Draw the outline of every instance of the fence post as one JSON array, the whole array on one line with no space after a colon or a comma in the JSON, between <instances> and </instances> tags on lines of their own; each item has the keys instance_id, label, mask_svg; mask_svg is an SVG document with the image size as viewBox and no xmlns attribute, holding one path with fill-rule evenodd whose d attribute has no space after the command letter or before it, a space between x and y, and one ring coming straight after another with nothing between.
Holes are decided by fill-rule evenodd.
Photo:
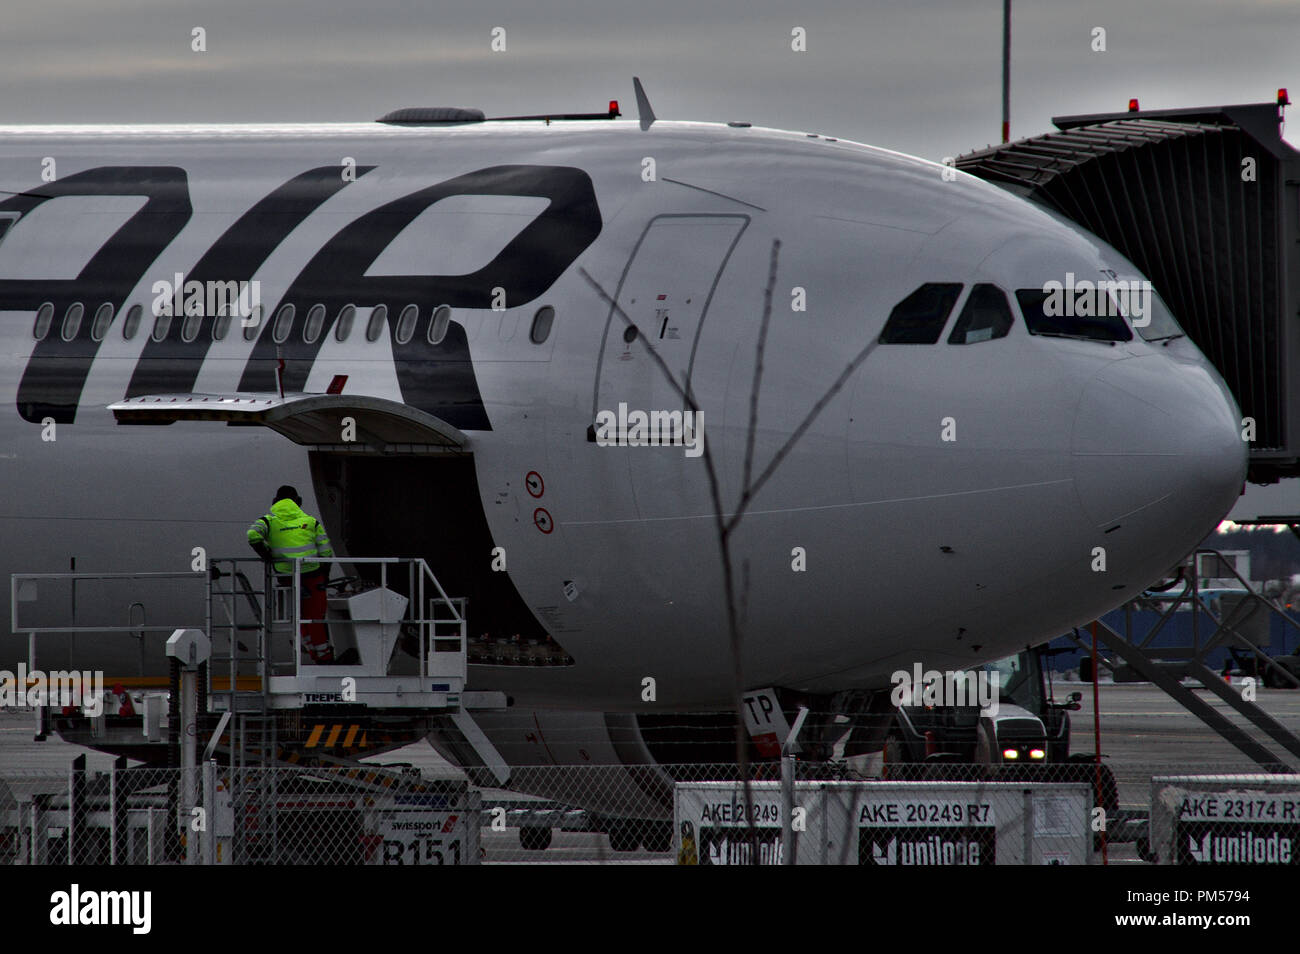
<instances>
[{"instance_id":1,"label":"fence post","mask_svg":"<svg viewBox=\"0 0 1300 954\"><path fill-rule=\"evenodd\" d=\"M215 760L208 760L202 765L203 776L204 828L201 841L203 852L202 864L211 865L216 863L215 805L216 768L217 764ZM195 863L200 863L196 852Z\"/></svg>"},{"instance_id":2,"label":"fence post","mask_svg":"<svg viewBox=\"0 0 1300 954\"><path fill-rule=\"evenodd\" d=\"M81 837L81 829L84 818L85 778L87 760L84 753L74 758L69 771L69 783L67 845L67 864L76 865L79 860L77 856L78 843Z\"/></svg>"},{"instance_id":3,"label":"fence post","mask_svg":"<svg viewBox=\"0 0 1300 954\"><path fill-rule=\"evenodd\" d=\"M117 759L109 768L109 866L116 865L118 861L118 784Z\"/></svg>"},{"instance_id":4,"label":"fence post","mask_svg":"<svg viewBox=\"0 0 1300 954\"><path fill-rule=\"evenodd\" d=\"M1023 791L1023 855L1021 865L1033 865L1034 827L1035 823L1034 814L1034 799L1033 790L1026 787Z\"/></svg>"},{"instance_id":5,"label":"fence post","mask_svg":"<svg viewBox=\"0 0 1300 954\"><path fill-rule=\"evenodd\" d=\"M795 778L796 774L794 752L797 748L796 739L808 713L807 707L801 706L795 721L782 745L781 758L781 774L783 809L782 845L783 865L795 865L798 840L793 829L793 821Z\"/></svg>"}]
</instances>

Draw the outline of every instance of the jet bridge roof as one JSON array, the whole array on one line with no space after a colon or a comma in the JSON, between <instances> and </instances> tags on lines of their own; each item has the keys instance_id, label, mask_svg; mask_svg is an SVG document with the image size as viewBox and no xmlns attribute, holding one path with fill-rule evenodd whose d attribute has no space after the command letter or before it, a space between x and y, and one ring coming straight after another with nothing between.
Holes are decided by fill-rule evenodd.
<instances>
[{"instance_id":1,"label":"jet bridge roof","mask_svg":"<svg viewBox=\"0 0 1300 954\"><path fill-rule=\"evenodd\" d=\"M955 161L957 167L1057 211L1114 246L1148 276L1194 342L1218 368L1246 416L1255 419L1257 430L1251 453L1249 480L1265 483L1300 474L1300 154L1281 138L1278 103L1055 117L1058 131L966 154Z\"/></svg>"}]
</instances>

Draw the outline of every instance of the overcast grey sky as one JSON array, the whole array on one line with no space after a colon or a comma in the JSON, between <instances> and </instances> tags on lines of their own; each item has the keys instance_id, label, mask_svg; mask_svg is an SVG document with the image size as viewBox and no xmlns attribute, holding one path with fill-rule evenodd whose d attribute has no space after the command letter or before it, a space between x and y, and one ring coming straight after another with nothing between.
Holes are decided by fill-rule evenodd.
<instances>
[{"instance_id":1,"label":"overcast grey sky","mask_svg":"<svg viewBox=\"0 0 1300 954\"><path fill-rule=\"evenodd\" d=\"M911 3L765 0L479 0L463 4L412 0L51 0L23 3L6 3L0 47L0 123L368 120L401 105L479 106L492 115L564 110L600 110L611 97L633 112L630 76L641 75L660 118L735 121L838 135L936 159L981 147L999 136L1001 0L917 0ZM1270 100L1278 86L1291 86L1300 102L1300 0L1014 0L1012 133L1015 138L1045 131L1053 114L1123 109L1131 95L1150 108ZM207 30L207 53L190 51L193 27ZM791 51L792 28L806 29L808 52ZM489 49L493 27L506 29L506 52ZM1106 52L1091 51L1093 27L1106 29Z\"/></svg>"}]
</instances>

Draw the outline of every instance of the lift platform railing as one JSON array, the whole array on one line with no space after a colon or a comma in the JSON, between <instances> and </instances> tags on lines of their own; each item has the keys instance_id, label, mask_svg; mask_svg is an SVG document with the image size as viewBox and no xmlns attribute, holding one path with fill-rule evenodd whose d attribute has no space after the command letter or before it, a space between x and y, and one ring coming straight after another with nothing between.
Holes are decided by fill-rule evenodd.
<instances>
[{"instance_id":1,"label":"lift platform railing","mask_svg":"<svg viewBox=\"0 0 1300 954\"><path fill-rule=\"evenodd\" d=\"M329 631L337 662L339 647L334 638L341 628L359 623L370 623L386 626L396 625L418 636L419 675L423 678L458 675L463 679L467 646L466 599L449 597L427 563L421 558L339 558L312 557L306 559L324 566L349 565L359 572L325 585L342 589L339 584L354 580L366 582L365 569L378 569L378 592L396 592L390 586L404 586L407 605L399 616L381 606L375 616L358 616L352 611L345 621L329 615L321 619L301 618L302 575L299 569L305 558L294 558L295 571L287 588L278 583L282 592L292 589L292 598L286 608L280 600L276 605L278 620L293 622L291 632L301 633L304 625L323 623ZM303 652L296 653L296 674L302 674ZM462 661L458 666L453 657Z\"/></svg>"},{"instance_id":2,"label":"lift platform railing","mask_svg":"<svg viewBox=\"0 0 1300 954\"><path fill-rule=\"evenodd\" d=\"M196 572L69 572L13 573L10 580L10 627L13 635L27 634L26 676L19 690L44 689L45 704L34 705L36 739L46 738L50 706L71 700L89 713L101 712L102 699L93 698L120 684L134 688L167 689L167 679L147 676L148 652L152 649L161 654L166 637L177 629L198 626L202 620L203 575ZM78 674L84 678L71 694L65 691ZM149 605L155 608L155 621L150 621ZM84 676L93 674L89 687Z\"/></svg>"},{"instance_id":3,"label":"lift platform railing","mask_svg":"<svg viewBox=\"0 0 1300 954\"><path fill-rule=\"evenodd\" d=\"M11 574L11 633L28 635L27 672L39 673L51 656L48 644L57 638L64 641L70 667L82 669L82 661L103 672L105 681L138 686L147 682L146 638L154 635L160 648L166 636L178 629L201 624L203 574L196 572L68 572ZM164 605L162 622L149 622L148 605ZM78 659L75 642L78 637L90 640L84 646L87 659ZM137 646L123 649L123 641L130 638ZM183 589L193 587L187 595Z\"/></svg>"},{"instance_id":4,"label":"lift platform railing","mask_svg":"<svg viewBox=\"0 0 1300 954\"><path fill-rule=\"evenodd\" d=\"M224 689L211 682L212 695L228 697L222 707L244 712L260 707L249 693L290 694L302 692L311 680L355 676L357 698L342 701L366 702L365 694L389 691L382 679L416 676L426 691L460 692L466 678L467 642L466 599L450 597L424 559L387 557L315 557L308 560L329 567L345 565L351 573L326 583L327 614L320 618L303 615L303 558L295 558L293 572L279 575L257 558L220 558L212 560L208 629L213 639L214 665L208 669L210 682L224 672ZM324 625L334 654L332 663L317 663L306 657L302 633L306 627ZM247 597L243 613L235 597L241 588ZM248 581L261 575L261 587Z\"/></svg>"},{"instance_id":5,"label":"lift platform railing","mask_svg":"<svg viewBox=\"0 0 1300 954\"><path fill-rule=\"evenodd\" d=\"M27 672L39 674L42 663L99 669L110 684L119 681L130 688L166 688L163 643L176 629L201 628L213 644L206 689L222 693L266 691L271 676L331 673L372 676L409 675L425 680L464 681L467 649L466 600L450 597L426 562L419 558L317 558L324 566L346 565L352 575L329 585L330 612L321 620L301 618L301 573L279 576L258 558L210 558L203 568L185 571L13 573L10 582L11 631L28 636ZM377 658L373 644L357 665L316 666L302 657L297 632L315 621L345 641L367 623L384 630L383 659ZM391 652L398 643L410 654ZM346 614L335 609L346 603Z\"/></svg>"}]
</instances>

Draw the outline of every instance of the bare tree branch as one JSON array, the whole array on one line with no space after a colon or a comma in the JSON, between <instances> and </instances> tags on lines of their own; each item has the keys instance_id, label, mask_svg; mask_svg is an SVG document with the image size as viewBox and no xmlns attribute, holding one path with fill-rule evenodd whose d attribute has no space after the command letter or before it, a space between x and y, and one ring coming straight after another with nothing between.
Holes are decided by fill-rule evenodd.
<instances>
[{"instance_id":1,"label":"bare tree branch","mask_svg":"<svg viewBox=\"0 0 1300 954\"><path fill-rule=\"evenodd\" d=\"M743 472L742 488L749 488L751 480L754 450L757 432L758 409L767 334L770 323L773 290L776 275L780 244L779 239L773 241L769 264L769 274L764 296L764 306L756 350L754 372L749 403L749 416ZM734 519L738 522L740 518L739 511Z\"/></svg>"},{"instance_id":2,"label":"bare tree branch","mask_svg":"<svg viewBox=\"0 0 1300 954\"><path fill-rule=\"evenodd\" d=\"M851 360L832 385L820 398L787 440L777 452L752 486L746 487L742 495L739 511L743 510L772 475L794 446L830 402L837 395L849 378L875 349L879 343L878 339L873 339Z\"/></svg>"},{"instance_id":3,"label":"bare tree branch","mask_svg":"<svg viewBox=\"0 0 1300 954\"><path fill-rule=\"evenodd\" d=\"M754 481L752 474L758 424L758 408L781 242L773 240L755 357L755 364L750 396L747 433L740 498L733 513L724 513L721 486L710 443L706 442L702 454L708 480L723 571L733 683L733 704L735 708L737 764L742 780L751 863L759 862L744 713L743 635L731 549L732 536L746 513L750 503L825 408L879 343L876 339L869 342L844 369L830 387L817 401ZM584 267L578 271L598 295L643 342L648 354L687 409L693 412L698 427L699 409L689 380L679 381L651 343L627 313ZM745 620L748 616L749 563L747 559L741 566Z\"/></svg>"}]
</instances>

